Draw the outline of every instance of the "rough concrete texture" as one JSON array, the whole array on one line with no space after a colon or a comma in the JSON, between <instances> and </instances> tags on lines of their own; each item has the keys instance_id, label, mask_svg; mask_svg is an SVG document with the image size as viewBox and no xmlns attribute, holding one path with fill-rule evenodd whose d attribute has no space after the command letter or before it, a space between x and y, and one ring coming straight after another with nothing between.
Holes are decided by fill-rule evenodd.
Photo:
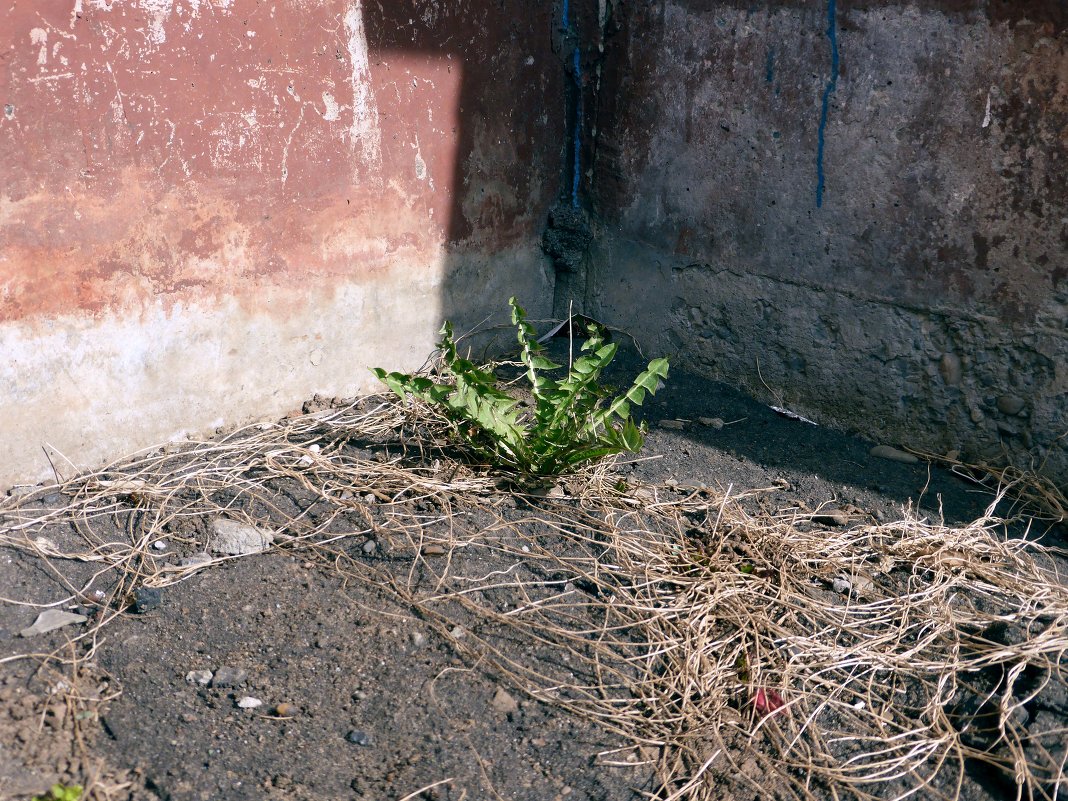
<instances>
[{"instance_id":1,"label":"rough concrete texture","mask_svg":"<svg viewBox=\"0 0 1068 801\"><path fill-rule=\"evenodd\" d=\"M611 323L637 329L654 350L676 351L689 365L786 403L826 423L854 429L877 439L972 457L1046 463L1047 471L1068 479L1068 377L1068 14L1057 0L1016 4L958 1L929 3L669 0L613 3L589 152L593 167L590 197L601 234L592 255L586 307Z\"/></svg>"},{"instance_id":2,"label":"rough concrete texture","mask_svg":"<svg viewBox=\"0 0 1068 801\"><path fill-rule=\"evenodd\" d=\"M370 387L367 366L413 367L423 360L444 316L466 326L502 309L513 292L539 316L551 306L552 271L538 244L560 172L563 78L552 50L551 12L517 0L414 0L400 3L155 0L49 0L0 9L0 149L6 163L0 179L0 395L0 484L40 477L50 469L41 449L46 443L80 466L184 433L286 411L311 394L344 395Z\"/></svg>"}]
</instances>

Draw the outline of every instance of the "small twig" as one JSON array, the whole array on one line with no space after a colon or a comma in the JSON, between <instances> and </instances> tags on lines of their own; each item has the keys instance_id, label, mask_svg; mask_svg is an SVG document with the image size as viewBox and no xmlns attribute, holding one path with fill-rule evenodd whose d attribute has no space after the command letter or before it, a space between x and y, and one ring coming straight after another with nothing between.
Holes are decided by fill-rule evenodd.
<instances>
[{"instance_id":1,"label":"small twig","mask_svg":"<svg viewBox=\"0 0 1068 801\"><path fill-rule=\"evenodd\" d=\"M436 787L453 782L455 778L449 777L424 786L402 797L399 801L410 801L415 798Z\"/></svg>"}]
</instances>

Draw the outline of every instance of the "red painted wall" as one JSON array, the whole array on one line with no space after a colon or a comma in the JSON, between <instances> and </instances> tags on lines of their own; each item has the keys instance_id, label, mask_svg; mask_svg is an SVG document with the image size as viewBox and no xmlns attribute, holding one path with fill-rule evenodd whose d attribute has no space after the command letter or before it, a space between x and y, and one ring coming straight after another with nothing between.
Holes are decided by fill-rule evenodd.
<instances>
[{"instance_id":1,"label":"red painted wall","mask_svg":"<svg viewBox=\"0 0 1068 801\"><path fill-rule=\"evenodd\" d=\"M153 299L167 303L230 294L256 302L255 287L263 282L326 290L341 277L372 273L400 249L423 253L437 244L497 248L538 234L557 176L560 76L550 52L549 14L523 2L302 3L207 0L52 0L13 5L1 13L0 150L5 156L0 182L1 320L138 307Z\"/></svg>"},{"instance_id":2,"label":"red painted wall","mask_svg":"<svg viewBox=\"0 0 1068 801\"><path fill-rule=\"evenodd\" d=\"M541 231L561 173L565 121L563 72L553 50L553 9L520 0L305 0L39 0L0 7L0 156L0 402L0 483L49 471L41 450L45 441L81 466L160 439L289 409L314 392L342 395L371 388L367 365L416 366L429 352L442 317L476 323L518 293L535 313L548 313L553 275L540 249Z\"/></svg>"}]
</instances>

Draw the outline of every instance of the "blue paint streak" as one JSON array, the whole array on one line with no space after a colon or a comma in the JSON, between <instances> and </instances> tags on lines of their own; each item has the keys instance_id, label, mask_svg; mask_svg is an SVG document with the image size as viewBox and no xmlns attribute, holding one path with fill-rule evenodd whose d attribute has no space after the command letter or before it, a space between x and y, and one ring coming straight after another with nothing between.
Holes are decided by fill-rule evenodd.
<instances>
[{"instance_id":1,"label":"blue paint streak","mask_svg":"<svg viewBox=\"0 0 1068 801\"><path fill-rule=\"evenodd\" d=\"M769 84L773 83L774 78L775 56L775 51L773 47L767 52L765 71L766 82Z\"/></svg>"},{"instance_id":2,"label":"blue paint streak","mask_svg":"<svg viewBox=\"0 0 1068 801\"><path fill-rule=\"evenodd\" d=\"M576 105L573 135L574 141L572 186L572 208L579 208L579 193L581 174L581 155L582 133L584 121L584 113L582 87L581 56L580 49L575 47L573 57L574 75L576 87Z\"/></svg>"},{"instance_id":3,"label":"blue paint streak","mask_svg":"<svg viewBox=\"0 0 1068 801\"><path fill-rule=\"evenodd\" d=\"M572 129L573 139L573 167L571 193L572 208L579 208L579 192L581 180L581 152L584 117L582 86L581 51L576 44L573 53L573 77L575 85L575 111ZM570 19L570 0L563 0L562 9L562 21L565 34L570 34L572 30Z\"/></svg>"},{"instance_id":4,"label":"blue paint streak","mask_svg":"<svg viewBox=\"0 0 1068 801\"><path fill-rule=\"evenodd\" d=\"M836 90L839 71L839 55L837 39L836 16L836 0L828 0L827 12L828 16L828 27L826 33L831 45L831 73L823 94L821 116L818 130L816 208L822 207L825 182L824 165L825 133L828 119L830 95Z\"/></svg>"}]
</instances>

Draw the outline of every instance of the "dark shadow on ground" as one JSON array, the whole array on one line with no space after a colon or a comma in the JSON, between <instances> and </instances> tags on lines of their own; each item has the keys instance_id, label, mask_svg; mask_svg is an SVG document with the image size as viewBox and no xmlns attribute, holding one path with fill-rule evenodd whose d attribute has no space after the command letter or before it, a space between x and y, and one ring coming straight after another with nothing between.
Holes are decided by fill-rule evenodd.
<instances>
[{"instance_id":1,"label":"dark shadow on ground","mask_svg":"<svg viewBox=\"0 0 1068 801\"><path fill-rule=\"evenodd\" d=\"M872 456L869 451L876 444L849 433L790 419L728 385L673 368L664 388L642 410L651 428L650 445L665 456L642 465L643 476L650 480L714 480L724 486L732 483L738 491L780 480L788 482L795 491L821 498L831 506L852 505L886 519L899 516L901 508L909 504L933 519L943 519L949 523L968 523L982 516L994 499L990 491L941 467L924 462L904 464ZM623 348L609 379L621 387L643 368L643 360L631 348ZM709 448L721 456L712 475L690 476L677 474L687 466L696 466L689 454L690 448ZM682 430L662 428L663 419L684 421ZM1064 526L1052 529L1046 541L1065 538ZM722 420L722 428L700 424L699 418ZM1004 501L997 508L998 514L1009 515L1012 503ZM1033 538L1047 531L1036 524L1027 536Z\"/></svg>"}]
</instances>

